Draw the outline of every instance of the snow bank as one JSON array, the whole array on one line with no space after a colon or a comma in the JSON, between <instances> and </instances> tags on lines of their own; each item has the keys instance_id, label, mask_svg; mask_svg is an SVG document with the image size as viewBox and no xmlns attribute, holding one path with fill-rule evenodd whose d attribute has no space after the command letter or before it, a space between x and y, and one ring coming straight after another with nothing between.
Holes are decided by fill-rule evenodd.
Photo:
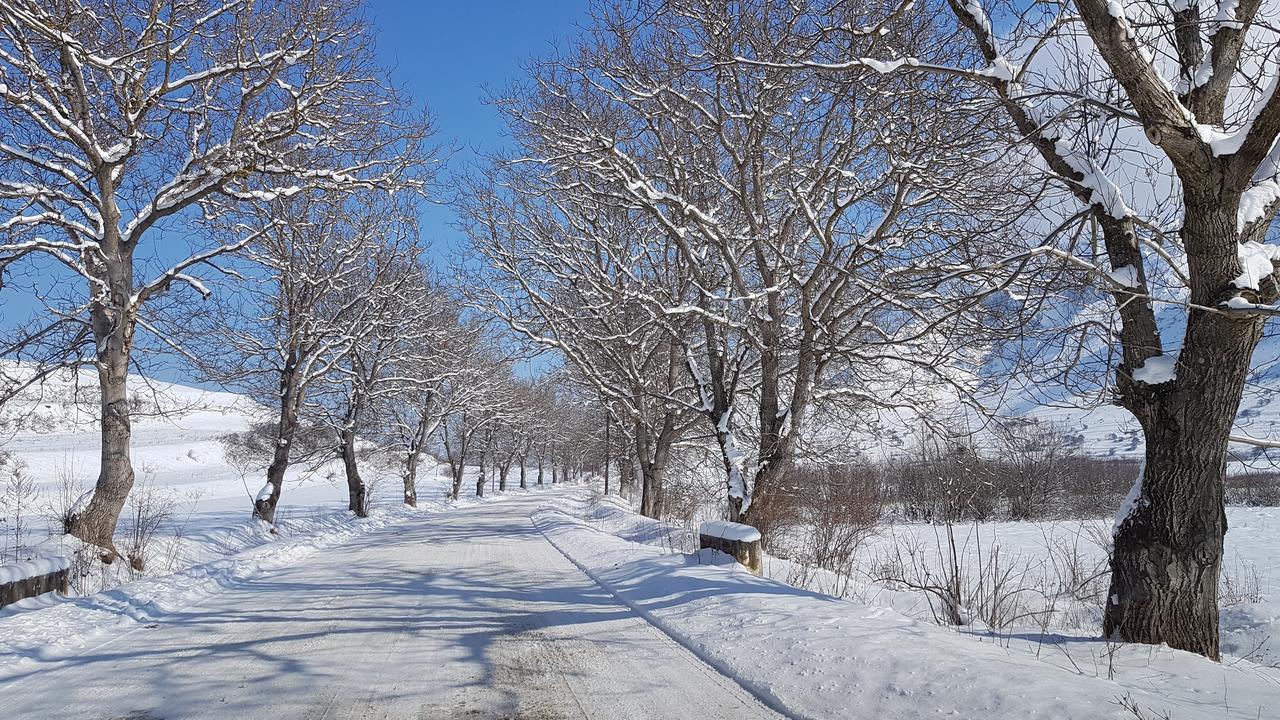
<instances>
[{"instance_id":1,"label":"snow bank","mask_svg":"<svg viewBox=\"0 0 1280 720\"><path fill-rule=\"evenodd\" d=\"M51 574L69 568L69 562L66 557L56 556L54 557L40 557L15 564L0 565L0 583L12 583L34 577Z\"/></svg>"},{"instance_id":2,"label":"snow bank","mask_svg":"<svg viewBox=\"0 0 1280 720\"><path fill-rule=\"evenodd\" d=\"M1095 638L1015 632L1005 636L958 631L907 617L889 608L861 604L794 588L776 580L758 578L736 565L708 565L702 554L685 555L631 542L598 530L576 516L598 516L602 502L591 506L585 498L567 498L556 507L535 513L535 523L551 543L607 590L700 657L782 712L799 718L847 717L855 707L859 716L893 718L933 717L1134 718L1126 703L1153 717L1206 718L1269 716L1280 672L1245 661L1221 664L1165 647L1110 644ZM608 515L622 511L609 504Z\"/></svg>"}]
</instances>

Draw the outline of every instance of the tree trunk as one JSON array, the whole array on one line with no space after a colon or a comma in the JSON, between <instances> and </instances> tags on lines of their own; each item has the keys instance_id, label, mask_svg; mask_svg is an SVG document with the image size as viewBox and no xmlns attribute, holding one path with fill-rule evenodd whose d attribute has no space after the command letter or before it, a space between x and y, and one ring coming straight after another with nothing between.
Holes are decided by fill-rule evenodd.
<instances>
[{"instance_id":1,"label":"tree trunk","mask_svg":"<svg viewBox=\"0 0 1280 720\"><path fill-rule=\"evenodd\" d=\"M415 434L411 440L408 449L403 473L404 491L404 504L411 507L417 507L416 479L419 467L422 450L431 431L433 423L429 422L428 416L425 410L418 422Z\"/></svg>"},{"instance_id":2,"label":"tree trunk","mask_svg":"<svg viewBox=\"0 0 1280 720\"><path fill-rule=\"evenodd\" d=\"M557 467L553 459L551 466L551 482L554 486L558 481L557 476Z\"/></svg>"},{"instance_id":3,"label":"tree trunk","mask_svg":"<svg viewBox=\"0 0 1280 720\"><path fill-rule=\"evenodd\" d=\"M523 456L520 458L519 473L519 485L520 489L527 489L526 470L527 456Z\"/></svg>"},{"instance_id":4,"label":"tree trunk","mask_svg":"<svg viewBox=\"0 0 1280 720\"><path fill-rule=\"evenodd\" d=\"M651 462L640 462L642 479L641 492L641 507L640 511L643 516L654 519L660 518L663 511L663 486L662 469Z\"/></svg>"},{"instance_id":5,"label":"tree trunk","mask_svg":"<svg viewBox=\"0 0 1280 720\"><path fill-rule=\"evenodd\" d=\"M536 484L540 486L544 484L544 467L542 458L539 455L538 462L538 468Z\"/></svg>"},{"instance_id":6,"label":"tree trunk","mask_svg":"<svg viewBox=\"0 0 1280 720\"><path fill-rule=\"evenodd\" d=\"M132 259L127 255L110 256L104 269L109 292L106 298L95 298L90 306L90 318L96 344L96 364L100 388L101 445L100 470L91 500L71 519L69 533L86 542L108 550L115 556L114 531L135 478L130 459L131 422L127 391L127 378L135 321L129 300L132 289Z\"/></svg>"},{"instance_id":7,"label":"tree trunk","mask_svg":"<svg viewBox=\"0 0 1280 720\"><path fill-rule=\"evenodd\" d=\"M483 497L487 480L487 474L485 466L487 451L482 449L480 453L478 474L476 484L476 497Z\"/></svg>"},{"instance_id":8,"label":"tree trunk","mask_svg":"<svg viewBox=\"0 0 1280 720\"><path fill-rule=\"evenodd\" d=\"M403 498L404 504L410 507L417 507L416 479L420 456L420 451L414 450L407 455L403 476L404 493Z\"/></svg>"},{"instance_id":9,"label":"tree trunk","mask_svg":"<svg viewBox=\"0 0 1280 720\"><path fill-rule=\"evenodd\" d=\"M1117 527L1110 590L1104 618L1104 634L1127 641L1166 645L1219 659L1218 585L1225 533L1224 486L1228 437L1235 420L1254 349L1261 336L1263 321L1191 310L1174 380L1149 385L1132 380L1132 368L1120 365L1117 381L1120 403L1138 418L1146 438L1146 460L1135 503ZM1208 280L1193 284L1191 302L1196 305L1214 307L1234 291L1229 280L1239 273L1233 213L1205 213L1188 206L1183 236L1188 247L1202 251L1190 257L1194 277Z\"/></svg>"},{"instance_id":10,"label":"tree trunk","mask_svg":"<svg viewBox=\"0 0 1280 720\"><path fill-rule=\"evenodd\" d=\"M291 447L297 428L298 410L301 404L303 392L299 386L296 372L297 356L295 352L287 358L285 366L281 373L281 400L272 460L267 470L266 481L271 490L264 498L261 494L255 499L253 516L269 523L274 523L274 516L280 500L285 474L290 464Z\"/></svg>"},{"instance_id":11,"label":"tree trunk","mask_svg":"<svg viewBox=\"0 0 1280 720\"><path fill-rule=\"evenodd\" d=\"M509 460L499 466L498 489L501 493L507 491L507 477L511 464Z\"/></svg>"},{"instance_id":12,"label":"tree trunk","mask_svg":"<svg viewBox=\"0 0 1280 720\"><path fill-rule=\"evenodd\" d=\"M356 426L360 408L361 399L358 391L353 393L340 435L340 449L349 491L349 509L358 517L368 517L368 498L367 487L358 472L355 443L356 439Z\"/></svg>"},{"instance_id":13,"label":"tree trunk","mask_svg":"<svg viewBox=\"0 0 1280 720\"><path fill-rule=\"evenodd\" d=\"M460 464L451 468L452 472L452 484L450 494L452 500L459 500L461 487L463 483L465 465Z\"/></svg>"},{"instance_id":14,"label":"tree trunk","mask_svg":"<svg viewBox=\"0 0 1280 720\"><path fill-rule=\"evenodd\" d=\"M667 418L662 429L656 435L650 431L640 422L636 421L634 435L635 457L630 461L635 463L635 470L639 475L641 495L641 514L652 519L659 519L664 511L664 482L665 468L669 460L671 447L678 434L671 418Z\"/></svg>"},{"instance_id":15,"label":"tree trunk","mask_svg":"<svg viewBox=\"0 0 1280 720\"><path fill-rule=\"evenodd\" d=\"M349 509L358 517L368 517L368 503L367 486L359 475L355 447L355 432L353 428L343 431L342 456L349 492Z\"/></svg>"}]
</instances>

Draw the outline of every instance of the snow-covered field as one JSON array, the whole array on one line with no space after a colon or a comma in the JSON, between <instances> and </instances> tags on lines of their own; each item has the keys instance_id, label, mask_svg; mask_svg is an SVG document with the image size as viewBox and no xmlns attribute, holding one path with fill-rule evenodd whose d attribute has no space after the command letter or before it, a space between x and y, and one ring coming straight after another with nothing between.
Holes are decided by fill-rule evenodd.
<instances>
[{"instance_id":1,"label":"snow-covered field","mask_svg":"<svg viewBox=\"0 0 1280 720\"><path fill-rule=\"evenodd\" d=\"M558 548L619 597L713 665L734 676L775 707L797 717L847 717L851 707L867 717L909 718L951 715L962 717L1165 718L1272 718L1280 692L1280 669L1274 661L1227 657L1220 663L1164 647L1108 643L1097 637L1097 626L1074 633L1045 631L1031 624L992 634L976 627L948 628L928 620L929 611L919 596L882 589L863 600L841 599L791 586L782 579L794 570L788 562L766 557L765 578L757 578L718 555L678 553L680 531L639 516L618 499L580 497L537 515L536 522ZM1280 543L1280 511L1233 512L1238 542L1233 551L1269 564ZM1228 647L1244 647L1231 639L1250 622L1266 626L1247 629L1252 637L1264 637L1278 627L1274 585L1267 583L1268 600L1240 612L1240 605L1223 609ZM1031 554L1037 542L1033 528L992 526L981 532Z\"/></svg>"}]
</instances>

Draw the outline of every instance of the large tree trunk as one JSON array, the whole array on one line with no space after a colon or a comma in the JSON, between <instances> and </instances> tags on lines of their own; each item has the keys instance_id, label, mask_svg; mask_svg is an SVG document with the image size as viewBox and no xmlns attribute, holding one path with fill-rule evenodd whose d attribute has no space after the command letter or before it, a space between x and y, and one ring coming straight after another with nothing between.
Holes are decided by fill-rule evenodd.
<instances>
[{"instance_id":1,"label":"large tree trunk","mask_svg":"<svg viewBox=\"0 0 1280 720\"><path fill-rule=\"evenodd\" d=\"M499 466L498 489L501 493L507 491L507 478L511 465L510 459Z\"/></svg>"},{"instance_id":2,"label":"large tree trunk","mask_svg":"<svg viewBox=\"0 0 1280 720\"><path fill-rule=\"evenodd\" d=\"M131 422L127 391L127 377L135 320L129 301L132 290L132 260L127 254L111 255L104 269L109 292L106 297L95 298L90 306L90 320L96 343L96 363L100 388L101 445L100 470L91 500L71 519L68 532L81 540L111 551L107 559L119 555L114 546L114 531L135 478L130 459ZM112 228L117 218L104 218Z\"/></svg>"},{"instance_id":3,"label":"large tree trunk","mask_svg":"<svg viewBox=\"0 0 1280 720\"><path fill-rule=\"evenodd\" d=\"M1121 404L1134 413L1145 431L1146 462L1134 504L1116 530L1110 590L1104 618L1104 633L1128 641L1166 645L1219 658L1219 614L1217 594L1225 531L1224 484L1228 437L1233 426L1254 349L1261 336L1262 322L1255 318L1233 318L1217 313L1191 310L1174 380L1151 385L1132 380L1130 367L1122 365L1117 376ZM1191 303L1212 308L1233 292L1229 280L1239 273L1233 213L1202 213L1189 207L1183 234L1188 247L1202 251L1200 256L1191 255L1193 276L1209 282L1193 283Z\"/></svg>"},{"instance_id":4,"label":"large tree trunk","mask_svg":"<svg viewBox=\"0 0 1280 720\"><path fill-rule=\"evenodd\" d=\"M483 497L487 480L487 475L485 465L487 450L482 448L479 458L479 466L476 484L476 497Z\"/></svg>"},{"instance_id":5,"label":"large tree trunk","mask_svg":"<svg viewBox=\"0 0 1280 720\"><path fill-rule=\"evenodd\" d=\"M521 456L519 468L519 487L522 489L527 489L526 470L527 456Z\"/></svg>"},{"instance_id":6,"label":"large tree trunk","mask_svg":"<svg viewBox=\"0 0 1280 720\"><path fill-rule=\"evenodd\" d=\"M540 486L544 484L544 467L543 460L541 455L539 455L538 460L537 472L537 476L536 483Z\"/></svg>"},{"instance_id":7,"label":"large tree trunk","mask_svg":"<svg viewBox=\"0 0 1280 720\"><path fill-rule=\"evenodd\" d=\"M665 508L664 498L665 494L664 477L672 443L675 437L674 427L667 421L662 432L655 437L645 430L640 423L636 423L635 430L637 458L641 479L641 514L652 519L660 519Z\"/></svg>"},{"instance_id":8,"label":"large tree trunk","mask_svg":"<svg viewBox=\"0 0 1280 720\"><path fill-rule=\"evenodd\" d=\"M794 461L796 429L802 425L810 403L815 372L815 361L811 336L814 331L812 320L806 317L802 321L803 332L799 342L797 362L792 374L792 388L785 407L781 406L783 395L777 377L778 362L775 358L764 364L771 368L770 381L762 384L758 421L760 429L760 450L755 473L750 486L751 505L738 521L755 526L767 542L773 519L777 517L776 505L788 502L785 498L778 498L774 491L782 484Z\"/></svg>"},{"instance_id":9,"label":"large tree trunk","mask_svg":"<svg viewBox=\"0 0 1280 720\"><path fill-rule=\"evenodd\" d=\"M654 519L660 518L663 511L663 469L652 462L641 462L642 485L641 490L641 506L640 511L643 516Z\"/></svg>"},{"instance_id":10,"label":"large tree trunk","mask_svg":"<svg viewBox=\"0 0 1280 720\"><path fill-rule=\"evenodd\" d=\"M254 503L253 516L269 523L274 523L274 516L280 500L285 474L290 464L291 449L298 425L298 410L302 400L303 392L298 386L296 373L297 361L296 354L292 354L287 358L285 366L281 373L281 398L272 461L268 467L266 480L269 491L264 495L260 493Z\"/></svg>"}]
</instances>

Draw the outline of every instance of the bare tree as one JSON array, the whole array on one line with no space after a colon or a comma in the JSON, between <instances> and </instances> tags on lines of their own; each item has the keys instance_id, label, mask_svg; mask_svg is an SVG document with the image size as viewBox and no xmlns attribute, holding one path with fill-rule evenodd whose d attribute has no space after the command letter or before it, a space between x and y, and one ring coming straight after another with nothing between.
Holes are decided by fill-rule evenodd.
<instances>
[{"instance_id":1,"label":"bare tree","mask_svg":"<svg viewBox=\"0 0 1280 720\"><path fill-rule=\"evenodd\" d=\"M625 347L634 328L652 328L668 342L647 344L644 351L659 360L638 383L651 395L667 359L671 380L658 401L701 417L721 453L730 519L762 523L774 487L788 468L815 402L836 401L910 408L925 415L940 393L967 396L970 377L953 367L977 360L981 344L953 340L964 329L998 332L981 302L1007 285L1010 269L978 261L1001 247L983 241L998 235L1000 214L990 192L1002 168L984 159L975 119L952 108L956 87L949 83L887 83L875 72L838 80L765 64L734 63L741 54L789 55L812 45L804 4L748 3L729 12L724 3L653 3L641 20L621 7L604 5L577 49L536 66L532 88L501 100L523 149L504 185L517 198L481 208L477 245L517 290L502 315L519 323L536 314L525 334L562 352L616 405L635 401L623 382L606 383L591 363L614 370L635 358L599 360L603 337ZM642 426L634 434L639 444L654 433ZM536 188L536 201L519 197L521 188Z\"/></svg>"},{"instance_id":2,"label":"bare tree","mask_svg":"<svg viewBox=\"0 0 1280 720\"><path fill-rule=\"evenodd\" d=\"M348 486L349 508L358 518L369 515L369 488L359 471L357 441L365 434L371 441L386 433L384 427L392 422L383 412L390 398L404 392L406 386L421 383L416 366L434 335L432 326L404 309L424 306L430 294L423 268L414 261L419 252L416 223L399 208L392 208L385 222L373 226L379 244L373 257L361 269L361 282L350 288L341 301L366 307L358 325L345 330L351 347L332 364L322 390L313 401L320 422L334 431Z\"/></svg>"},{"instance_id":3,"label":"bare tree","mask_svg":"<svg viewBox=\"0 0 1280 720\"><path fill-rule=\"evenodd\" d=\"M450 383L465 376L464 354L457 351L469 341L462 337L464 330L460 320L460 310L444 290L427 279L423 295L419 300L424 312L406 312L406 320L412 324L405 354L395 360L397 378L394 382L394 391L385 393L380 403L387 428L383 434L387 444L401 452L404 459L401 473L404 487L404 504L417 507L417 478L422 458L443 420L452 410L449 404L457 398L448 392Z\"/></svg>"},{"instance_id":4,"label":"bare tree","mask_svg":"<svg viewBox=\"0 0 1280 720\"><path fill-rule=\"evenodd\" d=\"M565 379L591 389L590 393L609 399L626 424L642 479L641 513L654 518L661 513L663 476L671 448L697 418L695 413L669 399L688 389L676 329L688 326L681 318L654 317L642 297L654 294L675 305L688 278L667 247L652 242L652 232L616 211L521 163L500 160L489 174L501 184L475 183L465 194L464 214L473 250L486 262L485 282L470 283L473 304L503 321L526 343L559 354L567 365ZM528 133L523 137L533 150L541 139Z\"/></svg>"},{"instance_id":5,"label":"bare tree","mask_svg":"<svg viewBox=\"0 0 1280 720\"><path fill-rule=\"evenodd\" d=\"M1280 204L1275 144L1280 128L1280 97L1270 55L1277 36L1260 2L1136 4L1083 0L1049 6L949 1L944 5L900 4L878 28L915 12L930 14L945 6L972 48L971 64L936 63L928 52L904 51L889 38L859 56L834 58L849 41L847 31L838 31L825 59L797 64L827 70L923 71L968 79L1012 127L1012 140L1025 142L1026 169L1056 178L1075 208L1046 208L1060 219L1040 249L1095 279L1112 297L1111 317L1101 323L1091 308L1073 328L1066 356L1079 358L1097 344L1112 350L1102 361L1114 370L1114 401L1136 417L1146 437L1145 467L1118 519L1104 632L1130 641L1167 644L1217 658L1219 654L1217 589L1226 523L1223 502L1228 441L1267 443L1233 432L1237 410L1264 322L1276 312L1278 250L1264 241Z\"/></svg>"},{"instance_id":6,"label":"bare tree","mask_svg":"<svg viewBox=\"0 0 1280 720\"><path fill-rule=\"evenodd\" d=\"M416 152L384 153L386 147L414 145L422 125L399 111L403 103L381 78L362 16L351 5L302 0L264 4L207 0L179 3L59 0L16 0L0 6L0 228L0 267L39 255L53 260L86 285L87 305L63 311L91 327L101 392L102 458L94 495L75 513L70 532L86 541L113 550L113 532L133 479L126 375L143 306L178 283L208 293L193 273L262 236L267 228L251 228L242 236L205 235L203 244L151 277L135 277L159 229L197 226L191 209L214 202L285 197L312 185L335 189L399 184L416 160Z\"/></svg>"}]
</instances>

